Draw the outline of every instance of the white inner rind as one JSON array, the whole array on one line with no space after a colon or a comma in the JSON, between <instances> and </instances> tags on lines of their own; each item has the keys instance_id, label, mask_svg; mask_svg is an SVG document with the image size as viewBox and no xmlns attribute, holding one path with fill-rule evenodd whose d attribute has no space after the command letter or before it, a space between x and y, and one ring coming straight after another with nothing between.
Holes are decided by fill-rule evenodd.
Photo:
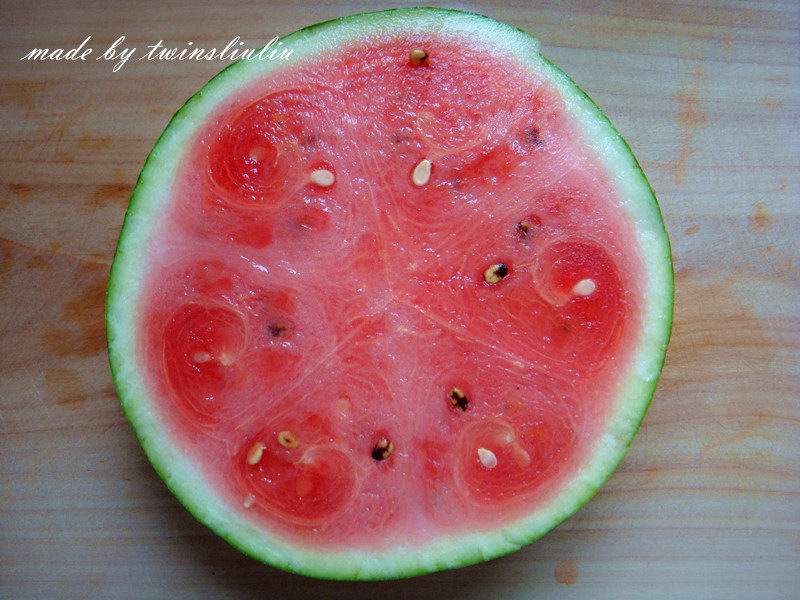
<instances>
[{"instance_id":1,"label":"white inner rind","mask_svg":"<svg viewBox=\"0 0 800 600\"><path fill-rule=\"evenodd\" d=\"M180 501L203 523L246 553L277 567L311 576L335 579L378 579L408 576L475 563L511 552L545 534L584 504L609 476L624 455L649 405L664 359L672 323L673 278L669 243L655 197L629 148L598 108L568 77L538 54L538 41L522 31L481 16L456 11L416 8L355 15L302 30L280 40L293 51L290 61L252 61L235 63L209 82L173 118L146 161L130 202L112 269L107 300L107 323L110 363L122 405L154 467ZM154 229L169 200L172 182L180 160L196 129L217 105L254 78L273 69L292 68L362 37L425 30L458 36L466 45L497 54L510 54L558 88L585 138L593 142L597 159L606 167L627 214L634 224L644 266L642 330L629 372L622 380L609 426L583 468L567 483L557 497L528 516L493 531L439 538L419 547L392 546L384 551L320 551L292 545L253 525L226 505L196 466L174 444L146 390L136 350L136 330L141 322L137 301L147 266L141 257L146 255Z\"/></svg>"}]
</instances>

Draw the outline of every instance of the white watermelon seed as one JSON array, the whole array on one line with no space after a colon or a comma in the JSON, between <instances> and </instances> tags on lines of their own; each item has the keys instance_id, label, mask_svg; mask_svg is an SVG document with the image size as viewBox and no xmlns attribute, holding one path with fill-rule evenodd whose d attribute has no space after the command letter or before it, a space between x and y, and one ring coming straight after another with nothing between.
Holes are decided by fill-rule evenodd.
<instances>
[{"instance_id":1,"label":"white watermelon seed","mask_svg":"<svg viewBox=\"0 0 800 600\"><path fill-rule=\"evenodd\" d=\"M457 387L453 387L450 391L448 395L453 406L456 410L461 412L465 411L468 407L468 400L465 393L461 389Z\"/></svg>"},{"instance_id":2,"label":"white watermelon seed","mask_svg":"<svg viewBox=\"0 0 800 600\"><path fill-rule=\"evenodd\" d=\"M252 494L248 494L244 497L243 504L244 508L249 508L254 504L255 500L255 496Z\"/></svg>"},{"instance_id":3,"label":"white watermelon seed","mask_svg":"<svg viewBox=\"0 0 800 600\"><path fill-rule=\"evenodd\" d=\"M482 466L488 469L492 469L496 467L498 463L497 459L495 455L492 451L485 448L478 448L477 452L480 462Z\"/></svg>"},{"instance_id":4,"label":"white watermelon seed","mask_svg":"<svg viewBox=\"0 0 800 600\"><path fill-rule=\"evenodd\" d=\"M292 449L297 447L299 442L297 438L291 431L285 430L278 433L278 441L281 446Z\"/></svg>"},{"instance_id":5,"label":"white watermelon seed","mask_svg":"<svg viewBox=\"0 0 800 600\"><path fill-rule=\"evenodd\" d=\"M329 187L334 184L335 179L334 175L330 170L324 169L318 169L313 171L310 175L310 179L313 183L322 187Z\"/></svg>"},{"instance_id":6,"label":"white watermelon seed","mask_svg":"<svg viewBox=\"0 0 800 600\"><path fill-rule=\"evenodd\" d=\"M428 183L431 175L431 162L427 159L423 159L415 168L412 175L412 181L417 186L423 186Z\"/></svg>"},{"instance_id":7,"label":"white watermelon seed","mask_svg":"<svg viewBox=\"0 0 800 600\"><path fill-rule=\"evenodd\" d=\"M385 460L387 458L392 454L394 448L393 443L385 438L381 438L373 447L371 455L374 460L379 461Z\"/></svg>"},{"instance_id":8,"label":"white watermelon seed","mask_svg":"<svg viewBox=\"0 0 800 600\"><path fill-rule=\"evenodd\" d=\"M498 283L508 275L508 267L503 263L496 263L487 268L484 273L484 278L487 283L494 284Z\"/></svg>"},{"instance_id":9,"label":"white watermelon seed","mask_svg":"<svg viewBox=\"0 0 800 600\"><path fill-rule=\"evenodd\" d=\"M199 351L194 353L193 357L193 361L198 364L207 362L211 359L211 355L207 352L203 351Z\"/></svg>"},{"instance_id":10,"label":"white watermelon seed","mask_svg":"<svg viewBox=\"0 0 800 600\"><path fill-rule=\"evenodd\" d=\"M572 290L574 294L582 296L587 296L591 294L596 290L596 286L595 282L591 279L583 279L574 285Z\"/></svg>"},{"instance_id":11,"label":"white watermelon seed","mask_svg":"<svg viewBox=\"0 0 800 600\"><path fill-rule=\"evenodd\" d=\"M250 448L247 454L247 461L249 465L254 465L258 464L261 460L263 456L263 451L265 447L262 442L258 441L253 444Z\"/></svg>"},{"instance_id":12,"label":"white watermelon seed","mask_svg":"<svg viewBox=\"0 0 800 600\"><path fill-rule=\"evenodd\" d=\"M223 366L230 366L234 362L232 357L227 353L226 352L222 352L219 357L219 363Z\"/></svg>"}]
</instances>

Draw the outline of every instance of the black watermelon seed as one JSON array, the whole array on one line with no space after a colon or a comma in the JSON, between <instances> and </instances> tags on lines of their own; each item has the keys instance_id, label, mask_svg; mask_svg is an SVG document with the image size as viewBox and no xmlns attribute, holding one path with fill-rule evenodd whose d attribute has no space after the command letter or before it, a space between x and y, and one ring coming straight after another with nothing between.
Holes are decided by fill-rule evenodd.
<instances>
[{"instance_id":1,"label":"black watermelon seed","mask_svg":"<svg viewBox=\"0 0 800 600\"><path fill-rule=\"evenodd\" d=\"M372 458L377 461L381 461L387 459L392 453L394 448L393 443L385 438L381 438L374 446L371 453Z\"/></svg>"},{"instance_id":2,"label":"black watermelon seed","mask_svg":"<svg viewBox=\"0 0 800 600\"><path fill-rule=\"evenodd\" d=\"M503 263L496 263L487 268L484 272L484 279L487 283L492 284L498 283L506 277L509 273L509 269L507 265Z\"/></svg>"},{"instance_id":3,"label":"black watermelon seed","mask_svg":"<svg viewBox=\"0 0 800 600\"><path fill-rule=\"evenodd\" d=\"M278 337L287 335L291 327L286 323L282 321L272 323L268 326L269 332L273 337Z\"/></svg>"},{"instance_id":4,"label":"black watermelon seed","mask_svg":"<svg viewBox=\"0 0 800 600\"><path fill-rule=\"evenodd\" d=\"M448 396L452 405L457 411L462 412L467 410L469 403L468 399L465 393L461 389L457 387L453 387L448 394Z\"/></svg>"}]
</instances>

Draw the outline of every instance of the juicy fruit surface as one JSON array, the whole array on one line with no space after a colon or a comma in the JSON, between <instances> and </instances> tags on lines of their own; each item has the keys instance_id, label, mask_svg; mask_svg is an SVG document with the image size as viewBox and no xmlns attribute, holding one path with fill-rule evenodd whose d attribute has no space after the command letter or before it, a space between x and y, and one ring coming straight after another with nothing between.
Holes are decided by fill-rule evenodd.
<instances>
[{"instance_id":1,"label":"juicy fruit surface","mask_svg":"<svg viewBox=\"0 0 800 600\"><path fill-rule=\"evenodd\" d=\"M157 408L184 452L194 458L222 497L252 522L298 544L342 548L382 547L502 526L548 502L583 465L600 438L641 322L641 267L635 235L591 146L582 138L554 88L511 60L485 55L443 35L386 35L269 75L239 91L206 120L181 161L166 217L150 245L149 271L139 304L144 317L138 343ZM425 159L433 165L428 180L414 182L415 168ZM323 170L333 174L332 185L316 184L311 174ZM410 59L410 51L421 48L430 56L418 65ZM502 263L504 276L493 281L486 270Z\"/></svg>"}]
</instances>

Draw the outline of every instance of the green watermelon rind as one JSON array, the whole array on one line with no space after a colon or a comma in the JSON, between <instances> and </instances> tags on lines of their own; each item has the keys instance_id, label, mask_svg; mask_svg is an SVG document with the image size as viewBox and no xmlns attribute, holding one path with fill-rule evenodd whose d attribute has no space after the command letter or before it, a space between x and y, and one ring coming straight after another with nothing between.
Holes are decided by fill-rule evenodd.
<instances>
[{"instance_id":1,"label":"green watermelon rind","mask_svg":"<svg viewBox=\"0 0 800 600\"><path fill-rule=\"evenodd\" d=\"M407 577L472 564L510 553L544 535L586 503L608 478L625 455L651 401L661 371L672 326L673 274L669 241L655 195L629 147L602 112L572 80L538 53L538 41L523 31L481 15L439 8L410 8L355 15L311 26L281 39L284 48L294 49L290 61L240 61L229 66L198 91L173 117L148 156L130 200L111 271L107 299L106 319L110 365L122 406L151 463L172 492L197 519L246 554L284 570L326 579L361 580ZM585 138L594 142L598 159L607 166L637 232L648 277L643 295L646 301L643 331L629 375L620 385L615 411L607 430L579 473L552 502L526 517L495 531L455 535L420 546L393 546L384 550L319 550L294 545L255 527L218 497L199 469L170 442L170 432L149 399L136 353L137 301L146 266L142 260L158 217L168 198L175 166L199 124L218 103L257 74L319 56L347 41L377 33L427 29L464 36L465 43L509 53L542 74L562 92L570 111L579 119Z\"/></svg>"}]
</instances>

